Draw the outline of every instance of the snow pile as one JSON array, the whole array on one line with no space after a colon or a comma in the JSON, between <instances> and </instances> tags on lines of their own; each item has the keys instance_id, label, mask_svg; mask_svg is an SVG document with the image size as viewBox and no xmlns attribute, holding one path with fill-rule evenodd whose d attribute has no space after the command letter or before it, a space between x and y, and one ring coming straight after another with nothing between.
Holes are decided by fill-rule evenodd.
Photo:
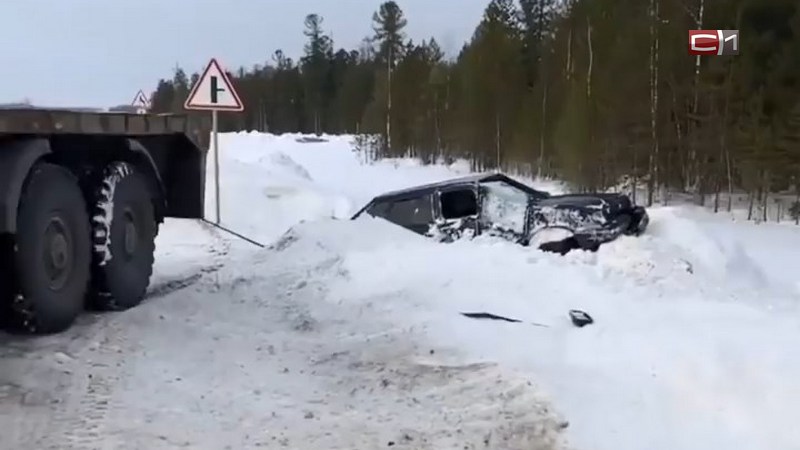
<instances>
[{"instance_id":1,"label":"snow pile","mask_svg":"<svg viewBox=\"0 0 800 450\"><path fill-rule=\"evenodd\" d=\"M222 286L234 286L235 291L227 293L243 301L250 299L272 309L273 320L304 331L302 336L290 337L294 343L283 354L295 353L313 359L313 373L333 384L316 395L321 399L313 407L321 417L319 441L314 437L307 449L326 442L334 448L370 449L384 447L389 440L401 448L466 448L563 449L561 433L566 425L542 396L529 373L515 371L490 362L472 362L455 347L442 347L429 340L417 320L407 320L416 314L416 310L391 308L405 306L389 295L377 296L363 302L343 298L338 283L345 283L352 278L346 262L351 252L369 254L372 247L384 248L387 241L393 241L402 248L435 247L429 240L403 231L381 220L365 219L356 222L326 220L298 225L250 262L250 271L259 275L243 277L239 268L220 271L218 282ZM264 294L268 285L272 294L289 299L285 303ZM384 442L375 442L373 434L388 435ZM295 434L300 432L295 425L289 427Z\"/></svg>"},{"instance_id":2,"label":"snow pile","mask_svg":"<svg viewBox=\"0 0 800 450\"><path fill-rule=\"evenodd\" d=\"M628 281L640 285L650 285L654 294L662 295L667 290L673 295L712 292L716 295L727 295L731 298L750 298L765 290L772 289L762 268L749 254L743 243L730 233L719 233L692 218L692 213L685 208L650 208L651 224L645 235L638 237L623 236L611 243L604 245L596 255L576 254L568 255L567 259L575 259L593 263L608 276L621 275Z\"/></svg>"},{"instance_id":3,"label":"snow pile","mask_svg":"<svg viewBox=\"0 0 800 450\"><path fill-rule=\"evenodd\" d=\"M390 320L426 336L430 343L462 350L462 363L493 363L511 371L529 373L550 396L556 408L570 423L568 434L577 449L625 449L789 448L800 441L800 432L790 425L800 397L796 381L800 374L800 360L789 343L800 338L799 317L778 315L758 306L762 299L750 297L750 303L733 303L726 289L696 289L713 281L694 281L690 289L675 285L654 296L654 285L643 282L625 283L627 274L603 275L603 250L594 261L586 254L565 258L524 249L505 242L488 239L442 245L407 234L374 218L347 223L304 224L293 230L291 244L281 247L280 260L300 262L301 266L328 267L312 276L326 285L326 299L339 307L358 308L360 320ZM474 321L461 316L460 312L487 312L522 320L521 324ZM568 320L567 311L576 308L589 312L597 323L584 329L575 329ZM664 284L685 282L692 274L683 279L664 277ZM632 262L644 260L630 247Z\"/></svg>"},{"instance_id":4,"label":"snow pile","mask_svg":"<svg viewBox=\"0 0 800 450\"><path fill-rule=\"evenodd\" d=\"M800 234L786 231L779 242L755 230L757 226L716 220L689 208L652 208L650 229L643 237L623 237L593 253L575 252L564 257L538 252L488 237L440 245L379 220L337 221L329 218L297 225L257 258L260 274L280 269L287 276L316 281L321 287L316 293L319 302L357 313L354 321L375 323L374 336L399 336L451 349L454 364L490 364L502 373L526 373L536 382L538 402L549 400L570 424L566 434L577 449L652 450L794 448L800 441L800 433L791 422L800 400L800 359L790 348L800 337L797 303L789 261L800 244ZM264 137L309 173L315 194L337 195L358 206L380 192L451 177L464 172L457 167L427 167L401 160L362 165L341 139L328 137L329 143L297 143L294 137ZM571 309L583 309L597 321L584 329L573 328L566 313ZM487 312L521 320L517 323L472 320L458 314L463 312ZM358 325L347 336L359 340L367 330ZM770 260L769 254L780 256L782 265ZM274 164L274 159L263 159L257 164ZM255 136L229 136L244 141Z\"/></svg>"}]
</instances>

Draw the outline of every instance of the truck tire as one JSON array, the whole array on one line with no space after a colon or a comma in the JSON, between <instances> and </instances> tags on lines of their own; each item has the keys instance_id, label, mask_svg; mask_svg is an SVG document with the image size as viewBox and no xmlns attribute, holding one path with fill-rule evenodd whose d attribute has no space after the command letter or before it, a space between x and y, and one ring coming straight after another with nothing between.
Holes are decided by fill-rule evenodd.
<instances>
[{"instance_id":1,"label":"truck tire","mask_svg":"<svg viewBox=\"0 0 800 450\"><path fill-rule=\"evenodd\" d=\"M94 246L92 306L97 309L119 311L137 306L144 298L152 274L157 226L151 192L147 178L132 165L124 162L115 162L106 167L101 181L95 192L95 209L92 220Z\"/></svg>"},{"instance_id":2,"label":"truck tire","mask_svg":"<svg viewBox=\"0 0 800 450\"><path fill-rule=\"evenodd\" d=\"M60 332L68 328L82 311L91 275L91 238L87 207L76 177L66 169L56 165L40 163L33 167L28 177L19 203L17 217L16 250L13 258L17 284L10 312L13 326L23 331L43 334Z\"/></svg>"},{"instance_id":3,"label":"truck tire","mask_svg":"<svg viewBox=\"0 0 800 450\"><path fill-rule=\"evenodd\" d=\"M10 307L15 294L16 285L14 270L15 243L11 234L0 234L0 327L5 327L9 326Z\"/></svg>"}]
</instances>

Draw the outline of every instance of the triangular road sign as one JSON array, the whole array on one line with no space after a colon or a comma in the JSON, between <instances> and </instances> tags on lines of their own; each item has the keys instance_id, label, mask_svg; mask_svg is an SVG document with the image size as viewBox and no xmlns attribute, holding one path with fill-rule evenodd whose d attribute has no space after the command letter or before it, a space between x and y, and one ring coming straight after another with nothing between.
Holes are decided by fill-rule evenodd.
<instances>
[{"instance_id":1,"label":"triangular road sign","mask_svg":"<svg viewBox=\"0 0 800 450\"><path fill-rule=\"evenodd\" d=\"M145 95L142 90L139 90L132 103L132 106L136 106L140 109L148 110L150 106L150 102Z\"/></svg>"},{"instance_id":2,"label":"triangular road sign","mask_svg":"<svg viewBox=\"0 0 800 450\"><path fill-rule=\"evenodd\" d=\"M212 59L197 82L193 87L184 105L187 110L214 110L243 111L244 107L231 81L216 59Z\"/></svg>"}]
</instances>

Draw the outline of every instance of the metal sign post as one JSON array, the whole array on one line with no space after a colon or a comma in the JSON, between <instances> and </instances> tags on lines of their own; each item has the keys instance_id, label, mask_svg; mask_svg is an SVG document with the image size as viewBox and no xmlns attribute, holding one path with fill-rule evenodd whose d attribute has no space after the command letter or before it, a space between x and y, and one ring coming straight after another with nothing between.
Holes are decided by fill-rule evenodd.
<instances>
[{"instance_id":1,"label":"metal sign post","mask_svg":"<svg viewBox=\"0 0 800 450\"><path fill-rule=\"evenodd\" d=\"M214 157L214 169L215 189L216 211L216 219L215 223L219 225L221 221L220 190L219 150L218 133L218 110L212 110L212 137Z\"/></svg>"},{"instance_id":2,"label":"metal sign post","mask_svg":"<svg viewBox=\"0 0 800 450\"><path fill-rule=\"evenodd\" d=\"M184 105L186 110L210 110L212 114L212 146L214 154L214 168L216 219L215 223L219 225L221 221L220 178L219 162L218 119L218 111L234 111L239 112L245 109L229 77L216 60L212 59L197 82L193 87Z\"/></svg>"}]
</instances>

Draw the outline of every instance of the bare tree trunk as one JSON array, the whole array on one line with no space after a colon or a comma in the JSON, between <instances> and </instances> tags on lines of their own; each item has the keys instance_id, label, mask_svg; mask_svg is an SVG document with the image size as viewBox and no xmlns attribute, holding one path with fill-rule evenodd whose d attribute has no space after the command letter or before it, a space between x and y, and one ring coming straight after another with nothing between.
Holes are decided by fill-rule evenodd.
<instances>
[{"instance_id":1,"label":"bare tree trunk","mask_svg":"<svg viewBox=\"0 0 800 450\"><path fill-rule=\"evenodd\" d=\"M698 201L700 206L705 206L707 198L706 199L707 192L707 188L705 178L704 176L698 176L699 181L698 186L699 184L698 193Z\"/></svg>"},{"instance_id":2,"label":"bare tree trunk","mask_svg":"<svg viewBox=\"0 0 800 450\"><path fill-rule=\"evenodd\" d=\"M658 27L658 23L660 19L659 0L651 0L651 18L650 27L651 43L650 64L651 128L652 149L650 155L648 185L648 193L647 206L652 206L654 198L654 192L658 184L659 144L657 133L658 91L659 40Z\"/></svg>"},{"instance_id":3,"label":"bare tree trunk","mask_svg":"<svg viewBox=\"0 0 800 450\"><path fill-rule=\"evenodd\" d=\"M730 108L730 100L733 82L733 74L734 62L731 60L729 67L725 89L725 98L723 116L723 126L721 132L721 145L726 166L727 183L728 191L727 211L732 212L733 186L733 182L731 154L727 142L728 123ZM739 28L741 22L743 7L740 3L737 13L736 27Z\"/></svg>"},{"instance_id":4,"label":"bare tree trunk","mask_svg":"<svg viewBox=\"0 0 800 450\"><path fill-rule=\"evenodd\" d=\"M496 163L497 171L501 171L501 163L502 165L501 156L501 137L500 120L500 116L499 111L496 111Z\"/></svg>"},{"instance_id":5,"label":"bare tree trunk","mask_svg":"<svg viewBox=\"0 0 800 450\"><path fill-rule=\"evenodd\" d=\"M386 150L388 154L392 154L391 129L392 94L392 70L393 50L390 45L387 60L387 111L385 128L386 126Z\"/></svg>"},{"instance_id":6,"label":"bare tree trunk","mask_svg":"<svg viewBox=\"0 0 800 450\"><path fill-rule=\"evenodd\" d=\"M796 178L795 183L796 196L795 201L795 208L800 207L800 179ZM796 225L800 225L800 213L797 213L795 219L795 223Z\"/></svg>"},{"instance_id":7,"label":"bare tree trunk","mask_svg":"<svg viewBox=\"0 0 800 450\"><path fill-rule=\"evenodd\" d=\"M733 188L732 166L730 152L727 143L727 137L728 121L730 105L730 95L732 80L732 64L730 65L726 89L725 100L722 121L722 126L720 132L720 141L721 149L725 163L726 169L728 197L727 206L727 211L731 212L732 208Z\"/></svg>"},{"instance_id":8,"label":"bare tree trunk","mask_svg":"<svg viewBox=\"0 0 800 450\"><path fill-rule=\"evenodd\" d=\"M569 81L571 80L572 70L572 39L573 33L571 25L570 27L568 37L566 65L565 69L566 75L566 80Z\"/></svg>"},{"instance_id":9,"label":"bare tree trunk","mask_svg":"<svg viewBox=\"0 0 800 450\"><path fill-rule=\"evenodd\" d=\"M753 212L755 197L755 193L751 191L750 190L749 197L748 215L747 219L748 221L752 220L753 216Z\"/></svg>"},{"instance_id":10,"label":"bare tree trunk","mask_svg":"<svg viewBox=\"0 0 800 450\"><path fill-rule=\"evenodd\" d=\"M699 165L697 159L696 144L690 140L689 145L689 155L687 181L692 180L695 187L699 184ZM692 113L696 118L699 108L699 87L701 63L701 59L698 54L695 59L695 66L693 86L693 96ZM702 29L703 24L705 0L700 0L697 14L694 18L696 29Z\"/></svg>"},{"instance_id":11,"label":"bare tree trunk","mask_svg":"<svg viewBox=\"0 0 800 450\"><path fill-rule=\"evenodd\" d=\"M672 161L672 152L668 152L666 155L665 167L664 174L664 178L670 177L672 173L673 168ZM667 206L671 199L669 185L664 182L661 201L662 205Z\"/></svg>"},{"instance_id":12,"label":"bare tree trunk","mask_svg":"<svg viewBox=\"0 0 800 450\"><path fill-rule=\"evenodd\" d=\"M770 175L768 170L764 170L762 183L762 196L763 194L762 203L762 213L763 221L767 223L768 217L768 201L770 190Z\"/></svg>"},{"instance_id":13,"label":"bare tree trunk","mask_svg":"<svg viewBox=\"0 0 800 450\"><path fill-rule=\"evenodd\" d=\"M436 150L435 154L436 158L443 157L444 153L442 144L440 124L439 97L439 93L437 89L434 96L434 106L433 113L434 129L436 145Z\"/></svg>"},{"instance_id":14,"label":"bare tree trunk","mask_svg":"<svg viewBox=\"0 0 800 450\"><path fill-rule=\"evenodd\" d=\"M542 106L542 112L540 135L540 153L539 157L537 174L537 178L541 179L543 175L543 170L545 151L545 140L546 120L547 102L547 98L548 90L547 81L545 80L543 85Z\"/></svg>"},{"instance_id":15,"label":"bare tree trunk","mask_svg":"<svg viewBox=\"0 0 800 450\"><path fill-rule=\"evenodd\" d=\"M638 178L637 174L638 168L638 150L635 146L633 149L633 164L631 180L631 198L633 203L636 204L637 200L637 194Z\"/></svg>"},{"instance_id":16,"label":"bare tree trunk","mask_svg":"<svg viewBox=\"0 0 800 450\"><path fill-rule=\"evenodd\" d=\"M677 89L675 84L672 78L669 78L668 81L672 96L672 111L675 118L673 121L675 125L676 139L676 148L674 154L681 155L683 148L683 134L679 118L679 106L676 93ZM673 174L672 153L669 153L667 159L667 175L670 176ZM670 192L666 187L663 202L666 207ZM678 158L678 162L675 163L676 171L680 169L680 158Z\"/></svg>"},{"instance_id":17,"label":"bare tree trunk","mask_svg":"<svg viewBox=\"0 0 800 450\"><path fill-rule=\"evenodd\" d=\"M592 32L591 22L589 18L587 18L587 29L588 51L588 58L587 77L587 98L591 98L591 85L592 79L593 57Z\"/></svg>"}]
</instances>

